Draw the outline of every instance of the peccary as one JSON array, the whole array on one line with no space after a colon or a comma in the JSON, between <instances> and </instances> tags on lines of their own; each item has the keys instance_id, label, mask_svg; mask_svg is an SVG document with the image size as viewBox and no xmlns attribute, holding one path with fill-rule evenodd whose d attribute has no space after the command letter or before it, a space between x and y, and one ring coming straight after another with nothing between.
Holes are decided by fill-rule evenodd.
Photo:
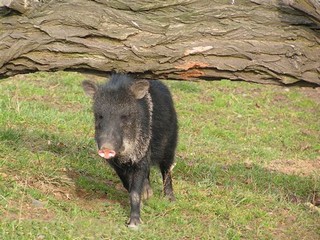
<instances>
[{"instance_id":1,"label":"peccary","mask_svg":"<svg viewBox=\"0 0 320 240\"><path fill-rule=\"evenodd\" d=\"M152 195L152 191L149 180L150 168L153 164L158 165L161 171L163 180L164 193L171 201L175 201L172 185L171 171L173 166L178 133L177 118L171 95L167 87L159 81L136 80L129 76L124 74L113 74L110 81L103 85L98 85L89 81L84 81L83 86L84 90L89 96L93 97L93 107L95 122L95 137L98 147L98 154L107 160L117 173L130 196L131 212L128 227L137 227L140 223L140 212L141 198L147 198Z\"/></svg>"}]
</instances>

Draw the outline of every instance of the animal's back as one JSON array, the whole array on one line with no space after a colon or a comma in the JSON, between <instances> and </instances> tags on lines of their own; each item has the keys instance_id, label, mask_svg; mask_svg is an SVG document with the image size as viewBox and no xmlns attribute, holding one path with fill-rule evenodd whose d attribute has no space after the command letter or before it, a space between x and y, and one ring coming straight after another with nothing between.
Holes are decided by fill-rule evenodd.
<instances>
[{"instance_id":1,"label":"animal's back","mask_svg":"<svg viewBox=\"0 0 320 240\"><path fill-rule=\"evenodd\" d=\"M162 82L158 81L151 81L150 86L150 92L153 104L153 115L152 128L151 151L152 155L151 156L153 162L158 163L167 159L172 159L169 164L172 164L175 150L177 142L178 132L177 117L172 98L171 94L169 90Z\"/></svg>"}]
</instances>

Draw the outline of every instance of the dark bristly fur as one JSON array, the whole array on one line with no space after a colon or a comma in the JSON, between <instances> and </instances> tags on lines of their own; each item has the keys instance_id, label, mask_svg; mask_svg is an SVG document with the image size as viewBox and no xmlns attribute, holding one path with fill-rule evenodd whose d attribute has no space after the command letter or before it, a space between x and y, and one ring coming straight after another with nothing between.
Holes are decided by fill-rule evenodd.
<instances>
[{"instance_id":1,"label":"dark bristly fur","mask_svg":"<svg viewBox=\"0 0 320 240\"><path fill-rule=\"evenodd\" d=\"M83 88L88 95L92 96L94 101L93 108L95 119L95 138L99 149L110 149L116 152L116 156L108 160L109 164L113 167L130 195L131 213L130 215L129 226L134 227L140 223L140 205L142 196L149 197L152 193L149 180L150 168L151 164L157 164L161 171L163 177L164 193L170 200L174 200L171 175L171 170L174 160L175 151L177 143L177 119L171 95L167 87L159 81L135 80L127 75L123 74L116 74L111 77L111 80L104 85L99 86L89 81L83 81Z\"/></svg>"}]
</instances>

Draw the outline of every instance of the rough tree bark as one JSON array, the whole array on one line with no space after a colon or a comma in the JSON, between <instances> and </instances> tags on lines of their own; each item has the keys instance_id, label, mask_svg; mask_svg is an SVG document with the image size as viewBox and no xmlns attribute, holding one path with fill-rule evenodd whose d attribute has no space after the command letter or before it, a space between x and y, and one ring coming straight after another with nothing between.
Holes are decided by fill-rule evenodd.
<instances>
[{"instance_id":1,"label":"rough tree bark","mask_svg":"<svg viewBox=\"0 0 320 240\"><path fill-rule=\"evenodd\" d=\"M114 71L121 71L139 73L145 78L193 79L222 79L241 80L265 83L278 83L290 84L298 82L305 82L320 85L320 27L320 9L318 0L212 0L208 1L198 0L172 0L168 1L156 0L129 1L117 0L110 1L104 0L41 0L1 0L2 5L15 11L3 11L0 20L0 77L5 77L20 73L39 71L69 70L78 71L92 71L99 73Z\"/></svg>"}]
</instances>

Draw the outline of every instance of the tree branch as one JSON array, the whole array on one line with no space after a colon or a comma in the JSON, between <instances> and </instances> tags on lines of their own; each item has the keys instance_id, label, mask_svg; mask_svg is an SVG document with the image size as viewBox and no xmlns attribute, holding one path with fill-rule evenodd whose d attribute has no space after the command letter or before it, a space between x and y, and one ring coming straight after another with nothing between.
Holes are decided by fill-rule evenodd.
<instances>
[{"instance_id":1,"label":"tree branch","mask_svg":"<svg viewBox=\"0 0 320 240\"><path fill-rule=\"evenodd\" d=\"M301 81L320 85L320 50L319 29L306 15L283 4L274 4L275 1L266 1L262 4L259 0L245 1L213 0L209 2L197 0L145 1L135 1L127 4L122 1L86 0L64 0L59 1L50 1L35 5L21 15L11 15L0 18L0 78L26 72L63 70L104 72L117 71L140 73L144 78L165 78L189 80L200 79L221 79L242 80L263 83L291 84Z\"/></svg>"}]
</instances>

